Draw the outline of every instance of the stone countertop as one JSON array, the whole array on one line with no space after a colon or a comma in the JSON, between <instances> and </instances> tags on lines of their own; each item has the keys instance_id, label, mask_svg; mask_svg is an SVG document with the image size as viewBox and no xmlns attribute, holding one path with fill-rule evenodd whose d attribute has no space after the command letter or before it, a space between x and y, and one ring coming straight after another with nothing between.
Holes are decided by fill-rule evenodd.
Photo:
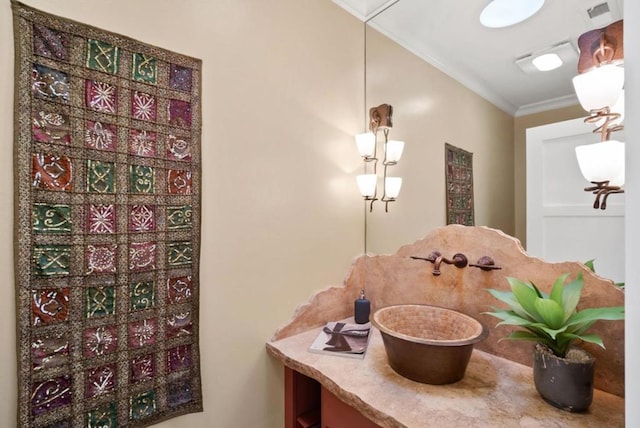
<instances>
[{"instance_id":1,"label":"stone countertop","mask_svg":"<svg viewBox=\"0 0 640 428\"><path fill-rule=\"evenodd\" d=\"M414 382L395 373L388 364L381 336L378 330L372 327L372 336L364 359L360 359L312 353L307 350L321 329L314 329L267 343L268 352L289 367L320 382L323 386L343 401L382 427L522 427L624 427L624 398L595 389L593 402L588 412L580 414L560 410L546 403L536 392L530 367L475 349L473 353L464 378L459 382L448 385L431 385Z\"/></svg>"}]
</instances>

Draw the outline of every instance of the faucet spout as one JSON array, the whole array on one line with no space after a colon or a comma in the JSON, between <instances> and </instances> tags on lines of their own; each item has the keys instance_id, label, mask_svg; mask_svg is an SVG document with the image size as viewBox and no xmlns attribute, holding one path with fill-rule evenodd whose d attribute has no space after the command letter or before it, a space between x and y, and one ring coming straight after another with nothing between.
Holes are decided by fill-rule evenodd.
<instances>
[{"instance_id":1,"label":"faucet spout","mask_svg":"<svg viewBox=\"0 0 640 428\"><path fill-rule=\"evenodd\" d=\"M448 264L452 264L459 268L463 268L467 266L468 262L467 258L464 254L460 253L455 254L452 259L448 259L439 252L434 250L427 258L415 256L411 256L412 259L424 260L429 262L434 263L433 275L438 276L441 274L440 267L442 263Z\"/></svg>"},{"instance_id":2,"label":"faucet spout","mask_svg":"<svg viewBox=\"0 0 640 428\"><path fill-rule=\"evenodd\" d=\"M452 259L448 259L441 255L437 257L434 263L434 267L433 274L434 276L438 276L441 274L440 270L440 266L443 261L446 264L452 264L458 268L462 268L466 267L468 263L468 259L465 255L461 253L456 253Z\"/></svg>"},{"instance_id":3,"label":"faucet spout","mask_svg":"<svg viewBox=\"0 0 640 428\"><path fill-rule=\"evenodd\" d=\"M441 274L440 267L440 266L443 261L447 262L447 259L443 256L441 255L437 257L434 262L434 268L432 273L434 276L438 276Z\"/></svg>"}]
</instances>

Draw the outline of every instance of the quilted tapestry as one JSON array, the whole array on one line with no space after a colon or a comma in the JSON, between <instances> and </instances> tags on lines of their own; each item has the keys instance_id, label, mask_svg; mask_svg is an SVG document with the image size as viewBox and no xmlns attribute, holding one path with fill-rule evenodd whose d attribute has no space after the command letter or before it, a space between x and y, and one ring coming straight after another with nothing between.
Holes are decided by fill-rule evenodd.
<instances>
[{"instance_id":1,"label":"quilted tapestry","mask_svg":"<svg viewBox=\"0 0 640 428\"><path fill-rule=\"evenodd\" d=\"M18 425L26 427L83 427L145 426L183 414L202 411L198 325L201 169L200 159L201 113L200 101L201 61L63 18L53 16L13 1L15 44L15 268L17 308L18 384Z\"/></svg>"},{"instance_id":2,"label":"quilted tapestry","mask_svg":"<svg viewBox=\"0 0 640 428\"><path fill-rule=\"evenodd\" d=\"M474 202L473 179L473 154L455 146L445 143L445 157L446 171L445 175L446 193L446 210L447 224L459 224L469 226L474 226Z\"/></svg>"}]
</instances>

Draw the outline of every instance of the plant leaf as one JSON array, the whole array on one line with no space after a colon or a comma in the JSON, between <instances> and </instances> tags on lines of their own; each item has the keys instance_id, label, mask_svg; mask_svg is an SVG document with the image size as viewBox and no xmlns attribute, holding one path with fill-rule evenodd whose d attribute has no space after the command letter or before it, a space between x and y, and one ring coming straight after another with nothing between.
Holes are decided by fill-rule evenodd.
<instances>
[{"instance_id":1,"label":"plant leaf","mask_svg":"<svg viewBox=\"0 0 640 428\"><path fill-rule=\"evenodd\" d=\"M513 294L515 298L522 308L534 321L541 322L543 321L539 314L537 313L534 302L539 296L535 288L530 284L514 278L508 278Z\"/></svg>"},{"instance_id":2,"label":"plant leaf","mask_svg":"<svg viewBox=\"0 0 640 428\"><path fill-rule=\"evenodd\" d=\"M556 330L562 326L564 319L564 311L562 305L551 299L547 299L537 298L534 303L535 308L537 312L541 317L544 323L550 328Z\"/></svg>"},{"instance_id":3,"label":"plant leaf","mask_svg":"<svg viewBox=\"0 0 640 428\"><path fill-rule=\"evenodd\" d=\"M491 294L497 299L509 305L510 309L517 314L525 318L530 318L530 317L517 301L511 291L504 291L492 289L486 289Z\"/></svg>"},{"instance_id":4,"label":"plant leaf","mask_svg":"<svg viewBox=\"0 0 640 428\"><path fill-rule=\"evenodd\" d=\"M499 341L504 340L521 340L542 343L548 346L555 352L557 352L555 342L545 337L542 337L530 332L524 331L515 331L508 336L499 340Z\"/></svg>"},{"instance_id":5,"label":"plant leaf","mask_svg":"<svg viewBox=\"0 0 640 428\"><path fill-rule=\"evenodd\" d=\"M564 357L569 348L574 341L580 337L574 333L562 332L564 333L559 333L555 340L557 349L558 355Z\"/></svg>"},{"instance_id":6,"label":"plant leaf","mask_svg":"<svg viewBox=\"0 0 640 428\"><path fill-rule=\"evenodd\" d=\"M575 313L569 318L565 324L567 326L578 325L583 323L594 322L600 320L623 320L625 317L624 310L624 306L618 306L614 307L588 308Z\"/></svg>"},{"instance_id":7,"label":"plant leaf","mask_svg":"<svg viewBox=\"0 0 640 428\"><path fill-rule=\"evenodd\" d=\"M577 339L578 338L583 341L591 343L596 344L604 349L605 347L601 337L599 335L595 334L586 334L582 335L578 335Z\"/></svg>"},{"instance_id":8,"label":"plant leaf","mask_svg":"<svg viewBox=\"0 0 640 428\"><path fill-rule=\"evenodd\" d=\"M595 273L594 262L595 259L591 259L584 263L584 264L590 271Z\"/></svg>"},{"instance_id":9,"label":"plant leaf","mask_svg":"<svg viewBox=\"0 0 640 428\"><path fill-rule=\"evenodd\" d=\"M539 336L533 333L526 331L515 331L510 334L510 335L506 337L506 339L513 340L521 340L536 341L540 341L541 339Z\"/></svg>"},{"instance_id":10,"label":"plant leaf","mask_svg":"<svg viewBox=\"0 0 640 428\"><path fill-rule=\"evenodd\" d=\"M550 294L550 298L558 304L558 305L563 306L563 295L564 283L569 274L567 273L560 276L556 279L554 283Z\"/></svg>"},{"instance_id":11,"label":"plant leaf","mask_svg":"<svg viewBox=\"0 0 640 428\"><path fill-rule=\"evenodd\" d=\"M528 282L536 293L539 298L548 298L549 296L538 288L533 281L530 281Z\"/></svg>"},{"instance_id":12,"label":"plant leaf","mask_svg":"<svg viewBox=\"0 0 640 428\"><path fill-rule=\"evenodd\" d=\"M562 300L563 300L564 314L564 321L568 320L570 316L574 313L581 297L581 293L583 286L583 279L581 271L575 279L564 286Z\"/></svg>"}]
</instances>

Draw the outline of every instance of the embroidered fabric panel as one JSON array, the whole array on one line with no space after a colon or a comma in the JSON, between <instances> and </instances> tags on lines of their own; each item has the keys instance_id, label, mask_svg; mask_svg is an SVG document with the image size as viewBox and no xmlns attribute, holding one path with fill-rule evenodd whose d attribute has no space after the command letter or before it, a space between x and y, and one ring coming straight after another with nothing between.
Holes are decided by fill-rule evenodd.
<instances>
[{"instance_id":1,"label":"embroidered fabric panel","mask_svg":"<svg viewBox=\"0 0 640 428\"><path fill-rule=\"evenodd\" d=\"M446 190L447 224L458 224L470 226L474 226L474 203L473 180L473 154L469 152L449 144L445 142L446 186Z\"/></svg>"},{"instance_id":2,"label":"embroidered fabric panel","mask_svg":"<svg viewBox=\"0 0 640 428\"><path fill-rule=\"evenodd\" d=\"M47 14L12 0L16 51L15 172L15 212L17 317L19 366L18 420L21 427L48 427L146 426L183 414L202 411L198 322L200 229L201 61L69 20Z\"/></svg>"}]
</instances>

